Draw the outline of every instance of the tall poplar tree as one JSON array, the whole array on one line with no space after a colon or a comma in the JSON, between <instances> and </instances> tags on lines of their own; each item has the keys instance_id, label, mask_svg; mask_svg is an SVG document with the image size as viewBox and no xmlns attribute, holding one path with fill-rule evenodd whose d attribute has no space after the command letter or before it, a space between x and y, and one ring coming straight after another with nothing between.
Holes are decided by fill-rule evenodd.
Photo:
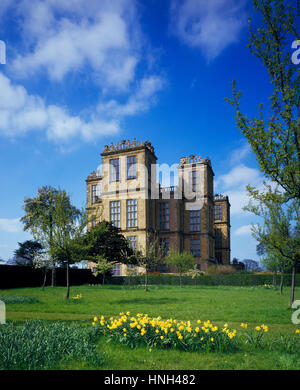
<instances>
[{"instance_id":1,"label":"tall poplar tree","mask_svg":"<svg viewBox=\"0 0 300 390\"><path fill-rule=\"evenodd\" d=\"M41 243L44 248L48 251L49 255L50 266L52 270L52 278L51 285L55 286L55 270L56 266L53 254L53 232L55 224L54 219L56 198L59 192L60 191L50 186L44 186L40 188L39 187L37 196L33 198L25 198L23 207L25 214L21 219L21 221L24 225L24 230L29 231L36 240Z\"/></svg>"}]
</instances>

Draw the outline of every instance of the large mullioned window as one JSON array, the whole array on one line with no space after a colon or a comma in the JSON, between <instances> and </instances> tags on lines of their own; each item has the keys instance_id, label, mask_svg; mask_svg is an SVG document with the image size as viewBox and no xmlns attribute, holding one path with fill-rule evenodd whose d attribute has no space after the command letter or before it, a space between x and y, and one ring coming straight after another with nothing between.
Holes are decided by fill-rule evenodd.
<instances>
[{"instance_id":1,"label":"large mullioned window","mask_svg":"<svg viewBox=\"0 0 300 390\"><path fill-rule=\"evenodd\" d=\"M100 185L92 185L91 190L91 200L92 204L96 203L101 194L100 193Z\"/></svg>"},{"instance_id":2,"label":"large mullioned window","mask_svg":"<svg viewBox=\"0 0 300 390\"><path fill-rule=\"evenodd\" d=\"M120 276L121 274L121 265L119 264L113 264L112 267L112 272L113 276Z\"/></svg>"},{"instance_id":3,"label":"large mullioned window","mask_svg":"<svg viewBox=\"0 0 300 390\"><path fill-rule=\"evenodd\" d=\"M136 178L136 156L128 156L127 159L127 179L132 179Z\"/></svg>"},{"instance_id":4,"label":"large mullioned window","mask_svg":"<svg viewBox=\"0 0 300 390\"><path fill-rule=\"evenodd\" d=\"M138 249L137 248L137 236L128 236L127 239L128 239L129 247L134 250Z\"/></svg>"},{"instance_id":5,"label":"large mullioned window","mask_svg":"<svg viewBox=\"0 0 300 390\"><path fill-rule=\"evenodd\" d=\"M190 231L192 232L196 231L200 231L200 210L190 210Z\"/></svg>"},{"instance_id":6,"label":"large mullioned window","mask_svg":"<svg viewBox=\"0 0 300 390\"><path fill-rule=\"evenodd\" d=\"M120 201L111 201L110 204L110 220L113 225L118 228L120 228Z\"/></svg>"},{"instance_id":7,"label":"large mullioned window","mask_svg":"<svg viewBox=\"0 0 300 390\"><path fill-rule=\"evenodd\" d=\"M137 227L137 199L128 199L127 202L127 227Z\"/></svg>"},{"instance_id":8,"label":"large mullioned window","mask_svg":"<svg viewBox=\"0 0 300 390\"><path fill-rule=\"evenodd\" d=\"M119 159L113 159L111 160L110 161L109 171L110 175L110 182L120 181L120 172Z\"/></svg>"},{"instance_id":9,"label":"large mullioned window","mask_svg":"<svg viewBox=\"0 0 300 390\"><path fill-rule=\"evenodd\" d=\"M196 257L200 257L200 239L191 239L190 242L190 250L191 254L192 254Z\"/></svg>"},{"instance_id":10,"label":"large mullioned window","mask_svg":"<svg viewBox=\"0 0 300 390\"><path fill-rule=\"evenodd\" d=\"M167 202L164 202L160 203L160 229L163 230L168 230L169 228L169 203Z\"/></svg>"},{"instance_id":11,"label":"large mullioned window","mask_svg":"<svg viewBox=\"0 0 300 390\"><path fill-rule=\"evenodd\" d=\"M199 172L196 170L194 170L190 172L190 192L199 192Z\"/></svg>"},{"instance_id":12,"label":"large mullioned window","mask_svg":"<svg viewBox=\"0 0 300 390\"><path fill-rule=\"evenodd\" d=\"M221 220L222 218L222 206L220 205L215 205L214 208L214 219L217 220Z\"/></svg>"},{"instance_id":13,"label":"large mullioned window","mask_svg":"<svg viewBox=\"0 0 300 390\"><path fill-rule=\"evenodd\" d=\"M215 229L215 245L217 249L222 248L222 233L221 229Z\"/></svg>"}]
</instances>

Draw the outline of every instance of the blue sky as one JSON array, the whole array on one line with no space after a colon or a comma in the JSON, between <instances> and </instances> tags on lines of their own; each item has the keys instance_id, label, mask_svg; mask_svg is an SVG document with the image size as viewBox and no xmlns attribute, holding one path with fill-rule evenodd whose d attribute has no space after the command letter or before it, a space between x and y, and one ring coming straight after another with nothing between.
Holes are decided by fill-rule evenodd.
<instances>
[{"instance_id":1,"label":"blue sky","mask_svg":"<svg viewBox=\"0 0 300 390\"><path fill-rule=\"evenodd\" d=\"M258 103L265 101L271 91L266 71L257 59L248 50L247 15L252 13L251 2L244 0L164 0L109 0L42 0L2 0L0 4L0 39L6 43L6 64L0 65L0 157L1 161L0 226L0 257L6 260L12 256L19 242L31 237L23 231L19 219L23 214L23 198L35 196L39 187L49 185L66 189L75 205L81 208L85 203L85 179L100 163L100 155L105 144L125 139L150 140L160 163L175 164L181 157L193 154L210 157L215 174L215 193L229 194L231 203L232 257L256 259L256 243L250 234L250 225L254 218L240 209L247 201L244 187L248 184L260 186L263 179L253 154L235 124L233 108L223 99L231 94L231 80L236 77L238 88L243 91L243 109L250 115L256 115Z\"/></svg>"}]
</instances>

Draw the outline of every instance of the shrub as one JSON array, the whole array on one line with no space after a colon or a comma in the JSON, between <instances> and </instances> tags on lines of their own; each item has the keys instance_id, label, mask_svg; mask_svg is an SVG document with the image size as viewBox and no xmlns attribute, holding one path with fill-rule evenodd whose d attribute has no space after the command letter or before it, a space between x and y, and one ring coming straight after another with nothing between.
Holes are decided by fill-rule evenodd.
<instances>
[{"instance_id":1,"label":"shrub","mask_svg":"<svg viewBox=\"0 0 300 390\"><path fill-rule=\"evenodd\" d=\"M6 304L24 304L24 303L28 304L32 304L39 303L39 299L37 297L29 296L11 295L7 295L9 296L0 296L0 300L1 300Z\"/></svg>"},{"instance_id":2,"label":"shrub","mask_svg":"<svg viewBox=\"0 0 300 390\"><path fill-rule=\"evenodd\" d=\"M229 265L212 265L207 268L206 273L208 275L227 275L236 273L237 271L235 268Z\"/></svg>"},{"instance_id":3,"label":"shrub","mask_svg":"<svg viewBox=\"0 0 300 390\"><path fill-rule=\"evenodd\" d=\"M219 274L218 269L219 268L215 265L210 265L212 266L208 266L206 270L206 275L217 275Z\"/></svg>"},{"instance_id":4,"label":"shrub","mask_svg":"<svg viewBox=\"0 0 300 390\"><path fill-rule=\"evenodd\" d=\"M219 267L218 265L218 270L220 275L222 275L233 274L237 272L237 270L233 267L229 265L220 265Z\"/></svg>"}]
</instances>

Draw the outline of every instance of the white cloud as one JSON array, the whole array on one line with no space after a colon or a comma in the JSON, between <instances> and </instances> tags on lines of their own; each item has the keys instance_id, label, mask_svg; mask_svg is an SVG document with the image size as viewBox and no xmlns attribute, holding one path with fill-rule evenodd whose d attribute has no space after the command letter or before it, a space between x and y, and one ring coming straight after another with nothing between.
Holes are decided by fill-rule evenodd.
<instances>
[{"instance_id":1,"label":"white cloud","mask_svg":"<svg viewBox=\"0 0 300 390\"><path fill-rule=\"evenodd\" d=\"M11 233L16 233L22 231L22 225L19 218L12 219L0 218L0 230L2 230Z\"/></svg>"},{"instance_id":2,"label":"white cloud","mask_svg":"<svg viewBox=\"0 0 300 390\"><path fill-rule=\"evenodd\" d=\"M235 230L234 235L238 236L251 235L251 225L245 225L243 226L242 226Z\"/></svg>"},{"instance_id":3,"label":"white cloud","mask_svg":"<svg viewBox=\"0 0 300 390\"><path fill-rule=\"evenodd\" d=\"M150 47L142 34L135 0L89 0L88 5L85 0L21 0L11 9L22 38L22 50L6 68L12 80L0 73L0 136L15 137L33 131L44 131L49 139L56 141L68 141L75 138L86 141L91 141L101 136L117 134L121 130L120 123L124 117L144 112L156 103L157 93L166 85L163 78L153 74L153 58ZM36 93L31 94L20 83L20 78L34 77L37 83L40 76L44 76L52 82L63 83L67 74L72 74L74 84L85 75L84 82L90 83L95 95L99 97L96 106L82 107L82 111L75 114L68 108L55 104L50 104ZM147 66L147 58L151 58L151 65ZM144 66L142 72L141 62ZM19 82L14 81L17 77Z\"/></svg>"},{"instance_id":4,"label":"white cloud","mask_svg":"<svg viewBox=\"0 0 300 390\"><path fill-rule=\"evenodd\" d=\"M248 156L251 152L251 148L249 144L248 143L244 143L243 145L233 151L230 157L230 164L232 165L240 163L240 162Z\"/></svg>"},{"instance_id":5,"label":"white cloud","mask_svg":"<svg viewBox=\"0 0 300 390\"><path fill-rule=\"evenodd\" d=\"M8 78L0 73L0 134L5 136L14 137L30 131L45 131L49 139L55 140L66 141L76 136L86 141L90 141L102 135L109 134L115 134L120 130L118 121L114 120L104 120L100 118L92 118L88 121L84 121L78 116L73 116L65 109L55 105L47 105L40 97L28 94L24 87L12 84Z\"/></svg>"},{"instance_id":6,"label":"white cloud","mask_svg":"<svg viewBox=\"0 0 300 390\"><path fill-rule=\"evenodd\" d=\"M199 48L208 61L212 60L218 56L226 47L238 41L241 32L246 23L246 15L244 10L245 0L184 0L180 2L173 0L171 8L171 31L185 44L193 48Z\"/></svg>"},{"instance_id":7,"label":"white cloud","mask_svg":"<svg viewBox=\"0 0 300 390\"><path fill-rule=\"evenodd\" d=\"M263 177L258 169L248 167L242 163L240 164L232 168L231 168L229 172L219 176L215 182L216 192L226 193L229 197L230 202L231 206L231 211L230 209L232 215L248 215L249 213L241 209L248 204L249 200L246 190L246 186L249 184L257 188L261 189L263 184ZM234 155L237 151L237 150L232 152Z\"/></svg>"},{"instance_id":8,"label":"white cloud","mask_svg":"<svg viewBox=\"0 0 300 390\"><path fill-rule=\"evenodd\" d=\"M231 169L228 173L222 175L217 179L216 184L217 186L221 186L225 189L234 188L238 187L239 188L244 187L249 184L254 185L260 184L262 179L260 173L257 169L247 167L243 163Z\"/></svg>"},{"instance_id":9,"label":"white cloud","mask_svg":"<svg viewBox=\"0 0 300 390\"><path fill-rule=\"evenodd\" d=\"M149 76L151 77L146 77L141 80L137 89L128 99L124 104L120 103L115 100L111 100L107 102L98 104L98 112L107 115L114 117L118 117L131 116L148 110L151 105L155 103L155 99L156 93L163 89L165 82L162 77L154 76Z\"/></svg>"},{"instance_id":10,"label":"white cloud","mask_svg":"<svg viewBox=\"0 0 300 390\"><path fill-rule=\"evenodd\" d=\"M113 87L119 90L125 90L134 79L137 65L140 60L141 34L138 19L135 13L135 2L122 0L112 2L106 1L97 2L93 0L87 3L83 0L70 1L64 0L57 1L53 0L23 0L17 11L23 20L22 26L25 48L25 52L17 56L13 63L13 71L20 76L27 77L41 70L45 71L51 80L60 81L69 73L81 70L87 65L95 72L94 77L100 85L109 88Z\"/></svg>"}]
</instances>

